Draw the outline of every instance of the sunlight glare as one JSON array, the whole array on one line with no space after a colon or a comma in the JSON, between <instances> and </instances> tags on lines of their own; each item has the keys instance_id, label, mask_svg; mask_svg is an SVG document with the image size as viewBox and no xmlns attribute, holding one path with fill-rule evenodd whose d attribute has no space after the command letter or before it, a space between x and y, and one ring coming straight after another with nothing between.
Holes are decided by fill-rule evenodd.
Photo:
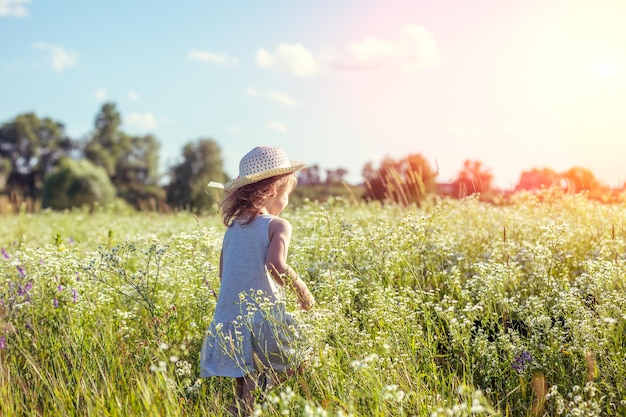
<instances>
[{"instance_id":1,"label":"sunlight glare","mask_svg":"<svg viewBox=\"0 0 626 417\"><path fill-rule=\"evenodd\" d=\"M611 78L617 76L618 72L618 69L616 65L611 63L602 63L596 64L593 68L593 74L600 78Z\"/></svg>"}]
</instances>

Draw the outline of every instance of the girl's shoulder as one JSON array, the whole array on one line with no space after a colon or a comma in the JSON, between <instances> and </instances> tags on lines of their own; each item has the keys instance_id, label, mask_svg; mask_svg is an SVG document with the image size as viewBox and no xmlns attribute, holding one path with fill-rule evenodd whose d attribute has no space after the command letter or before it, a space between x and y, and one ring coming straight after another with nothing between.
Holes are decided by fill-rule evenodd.
<instances>
[{"instance_id":1,"label":"girl's shoulder","mask_svg":"<svg viewBox=\"0 0 626 417\"><path fill-rule=\"evenodd\" d=\"M291 237L292 228L291 223L287 220L283 218L277 216L273 216L269 224L269 234L270 238L277 233L286 235Z\"/></svg>"},{"instance_id":2,"label":"girl's shoulder","mask_svg":"<svg viewBox=\"0 0 626 417\"><path fill-rule=\"evenodd\" d=\"M270 221L270 227L272 224L285 226L287 227L291 227L291 223L287 220L281 217L277 216L271 216Z\"/></svg>"}]
</instances>

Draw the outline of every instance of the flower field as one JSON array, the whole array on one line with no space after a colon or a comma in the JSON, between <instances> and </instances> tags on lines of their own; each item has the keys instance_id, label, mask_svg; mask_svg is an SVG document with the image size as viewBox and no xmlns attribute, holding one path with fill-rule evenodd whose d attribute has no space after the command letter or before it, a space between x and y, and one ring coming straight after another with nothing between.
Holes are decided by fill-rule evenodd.
<instances>
[{"instance_id":1,"label":"flower field","mask_svg":"<svg viewBox=\"0 0 626 417\"><path fill-rule=\"evenodd\" d=\"M495 206L473 199L428 201L420 209L378 204L358 205L342 200L306 204L283 213L295 228L288 261L308 284L318 303L311 312L296 312L311 360L306 371L258 394L256 414L271 416L459 416L626 415L626 204L600 204L579 196L547 194L518 196L510 205ZM199 350L219 292L218 261L224 227L217 216L110 212L104 209L95 212L23 213L0 217L0 416L221 416L234 397L234 381L224 378L198 379Z\"/></svg>"}]
</instances>

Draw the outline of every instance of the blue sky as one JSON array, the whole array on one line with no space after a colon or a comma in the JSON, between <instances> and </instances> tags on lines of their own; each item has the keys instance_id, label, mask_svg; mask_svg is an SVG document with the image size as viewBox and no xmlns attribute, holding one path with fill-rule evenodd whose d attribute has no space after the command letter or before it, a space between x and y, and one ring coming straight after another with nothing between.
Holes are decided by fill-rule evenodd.
<instances>
[{"instance_id":1,"label":"blue sky","mask_svg":"<svg viewBox=\"0 0 626 417\"><path fill-rule=\"evenodd\" d=\"M514 186L523 170L548 167L561 172L575 166L587 167L606 185L622 185L626 179L626 119L623 115L626 108L626 2L615 0L532 0L514 3L497 0L379 1L369 0L268 1L76 0L0 0L0 123L28 111L63 122L72 138L88 136L102 103L114 101L123 118L123 131L134 134L153 133L161 144L162 166L176 160L185 144L203 137L215 139L223 151L227 173L236 177L239 158L255 145L279 145L292 157L325 169L346 168L351 182L359 181L361 169L368 160L377 165L384 156L399 157L421 152L439 172L440 182L453 180L465 159L478 159L494 174L496 185L506 188Z\"/></svg>"}]
</instances>

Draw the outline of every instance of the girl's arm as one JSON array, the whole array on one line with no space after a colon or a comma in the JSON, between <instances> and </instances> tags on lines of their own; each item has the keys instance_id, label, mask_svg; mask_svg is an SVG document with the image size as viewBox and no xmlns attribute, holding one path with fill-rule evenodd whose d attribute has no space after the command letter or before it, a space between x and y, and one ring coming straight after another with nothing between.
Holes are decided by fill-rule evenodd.
<instances>
[{"instance_id":1,"label":"girl's arm","mask_svg":"<svg viewBox=\"0 0 626 417\"><path fill-rule=\"evenodd\" d=\"M222 280L222 276L223 258L223 248L220 253L219 266L219 274L220 284Z\"/></svg>"},{"instance_id":2,"label":"girl's arm","mask_svg":"<svg viewBox=\"0 0 626 417\"><path fill-rule=\"evenodd\" d=\"M265 265L272 275L275 280L283 287L287 280L294 288L301 306L304 310L308 310L314 305L314 300L305 282L299 278L293 269L286 263L288 249L292 233L291 225L287 220L277 217L270 222L269 229L269 238L270 242Z\"/></svg>"}]
</instances>

